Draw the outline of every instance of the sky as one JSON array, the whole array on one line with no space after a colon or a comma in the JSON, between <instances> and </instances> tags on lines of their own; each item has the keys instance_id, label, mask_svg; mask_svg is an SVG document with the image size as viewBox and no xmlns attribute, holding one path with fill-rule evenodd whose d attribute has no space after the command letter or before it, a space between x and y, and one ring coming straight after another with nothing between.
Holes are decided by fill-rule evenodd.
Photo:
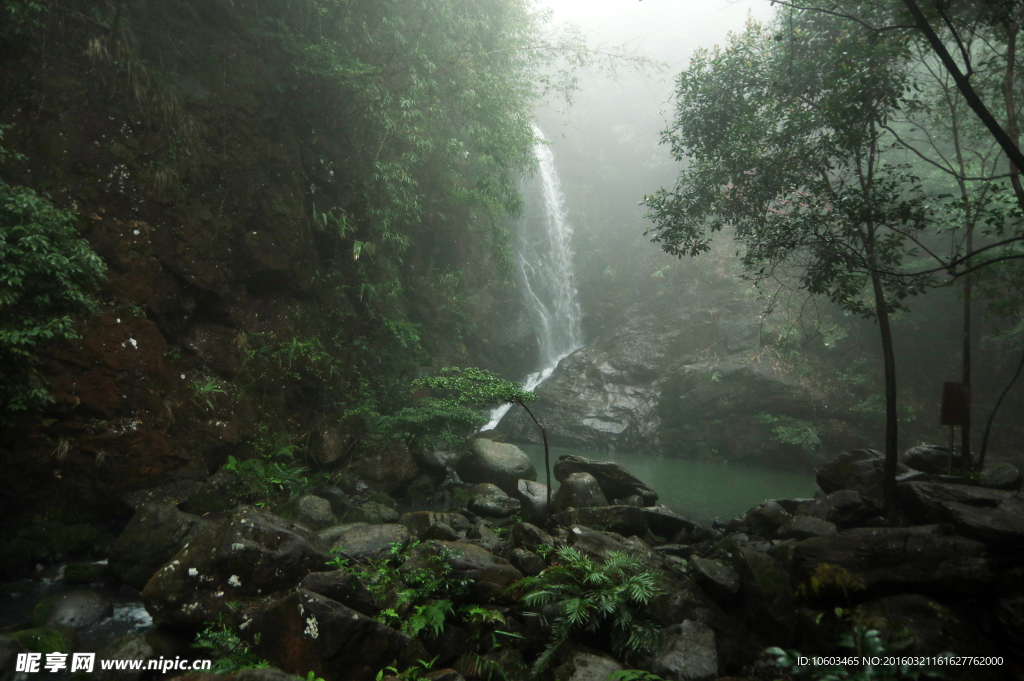
<instances>
[{"instance_id":1,"label":"sky","mask_svg":"<svg viewBox=\"0 0 1024 681\"><path fill-rule=\"evenodd\" d=\"M724 42L727 32L741 30L749 14L758 20L768 20L774 11L768 0L540 0L540 4L554 10L556 20L576 24L595 37L595 43L618 43L635 41L641 51L656 59L668 62L672 71L677 71L684 67L695 48Z\"/></svg>"}]
</instances>

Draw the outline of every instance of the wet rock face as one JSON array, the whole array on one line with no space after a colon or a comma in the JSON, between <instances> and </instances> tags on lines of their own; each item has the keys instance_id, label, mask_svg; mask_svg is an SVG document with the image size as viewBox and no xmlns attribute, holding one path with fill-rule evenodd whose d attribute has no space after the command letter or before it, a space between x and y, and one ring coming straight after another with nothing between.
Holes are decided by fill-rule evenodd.
<instances>
[{"instance_id":1,"label":"wet rock face","mask_svg":"<svg viewBox=\"0 0 1024 681\"><path fill-rule=\"evenodd\" d=\"M1024 501L1019 494L1006 491L969 486L918 482L909 482L898 485L898 494L902 507L910 518L919 523L950 523L961 535L983 541L995 550L1020 555L1024 538Z\"/></svg>"},{"instance_id":2,"label":"wet rock face","mask_svg":"<svg viewBox=\"0 0 1024 681\"><path fill-rule=\"evenodd\" d=\"M149 581L143 591L143 600L154 621L160 624L198 628L222 613L229 614L225 601L238 600L262 600L278 592L295 587L306 575L326 568L326 543L310 530L249 507L240 507L229 517L200 531L162 568Z\"/></svg>"},{"instance_id":3,"label":"wet rock face","mask_svg":"<svg viewBox=\"0 0 1024 681\"><path fill-rule=\"evenodd\" d=\"M756 304L723 294L714 303L728 314L711 314L694 299L686 296L663 297L639 303L622 312L622 324L602 330L593 342L563 359L548 380L535 389L541 399L530 408L546 426L551 444L588 449L652 450L666 455L693 458L710 457L765 462L810 470L812 461L800 446L782 444L773 438L771 428L756 418L762 412L822 423L822 435L827 439L834 425L825 421L808 392L769 367L750 360L759 343L760 310ZM513 439L539 443L540 437L526 415L511 411L498 428ZM837 431L845 426L837 421Z\"/></svg>"},{"instance_id":4,"label":"wet rock face","mask_svg":"<svg viewBox=\"0 0 1024 681\"><path fill-rule=\"evenodd\" d=\"M827 494L842 490L854 490L877 507L884 507L883 475L885 456L876 450L862 449L842 453L832 461L818 470L816 479L819 487ZM913 470L900 463L897 468L897 478L914 474Z\"/></svg>"},{"instance_id":5,"label":"wet rock face","mask_svg":"<svg viewBox=\"0 0 1024 681\"><path fill-rule=\"evenodd\" d=\"M470 452L461 458L456 465L456 471L463 481L473 484L480 483L492 483L511 496L517 493L519 480L536 480L537 472L527 455L514 445L499 443L483 438L477 438L472 443Z\"/></svg>"}]
</instances>

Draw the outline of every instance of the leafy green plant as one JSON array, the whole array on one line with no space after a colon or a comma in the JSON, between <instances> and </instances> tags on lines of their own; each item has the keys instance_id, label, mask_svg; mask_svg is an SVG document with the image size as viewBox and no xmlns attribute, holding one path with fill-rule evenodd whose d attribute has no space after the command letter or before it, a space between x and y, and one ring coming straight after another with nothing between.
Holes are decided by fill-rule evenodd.
<instances>
[{"instance_id":1,"label":"leafy green plant","mask_svg":"<svg viewBox=\"0 0 1024 681\"><path fill-rule=\"evenodd\" d=\"M96 302L90 293L104 276L105 266L100 258L77 233L75 215L57 207L45 196L23 186L12 186L0 180L0 422L6 422L16 413L39 409L54 401L36 367L40 360L40 351L49 343L77 339L73 315L96 311ZM13 13L18 7L27 8L38 3L16 3L7 10ZM0 148L0 158L21 156Z\"/></svg>"},{"instance_id":2,"label":"leafy green plant","mask_svg":"<svg viewBox=\"0 0 1024 681\"><path fill-rule=\"evenodd\" d=\"M554 605L558 613L552 623L552 639L534 664L533 673L538 676L550 665L554 657L574 634L603 630L610 634L612 648L617 655L624 657L653 653L660 641L660 631L646 615L648 603L661 592L654 574L647 570L639 557L617 552L607 552L604 563L597 563L573 547L563 547L556 550L557 562L535 577L528 577L511 586L509 590L526 590L520 601L528 607Z\"/></svg>"},{"instance_id":3,"label":"leafy green plant","mask_svg":"<svg viewBox=\"0 0 1024 681\"><path fill-rule=\"evenodd\" d=\"M807 678L813 681L894 681L899 680L912 681L928 678L937 679L943 676L941 671L921 665L915 666L903 664L897 665L871 664L855 666L837 665L828 666L808 664L811 660L794 650L787 651L777 647L770 647L765 652L776 657L775 663L779 668L787 669L796 677ZM850 655L859 659L868 658L885 658L887 649L879 631L855 626L852 632L841 635L838 646L851 651ZM944 653L939 657L950 657L952 653Z\"/></svg>"},{"instance_id":4,"label":"leafy green plant","mask_svg":"<svg viewBox=\"0 0 1024 681\"><path fill-rule=\"evenodd\" d=\"M781 444L797 446L804 450L808 454L815 454L821 447L822 443L819 436L820 427L812 423L784 415L773 415L766 412L761 412L754 417L758 422L771 428L771 436L773 440Z\"/></svg>"},{"instance_id":5,"label":"leafy green plant","mask_svg":"<svg viewBox=\"0 0 1024 681\"><path fill-rule=\"evenodd\" d=\"M425 673L431 670L437 658L430 660L419 660L408 668L400 672L397 667L397 661L379 671L376 677L376 681L381 681L386 673L404 681L418 681L425 678Z\"/></svg>"},{"instance_id":6,"label":"leafy green plant","mask_svg":"<svg viewBox=\"0 0 1024 681\"><path fill-rule=\"evenodd\" d=\"M214 399L217 394L226 394L224 387L218 379L214 377L210 377L203 381L193 381L190 386L193 392L195 402L200 406L205 404L212 414L216 409Z\"/></svg>"},{"instance_id":7,"label":"leafy green plant","mask_svg":"<svg viewBox=\"0 0 1024 681\"><path fill-rule=\"evenodd\" d=\"M271 667L270 663L256 655L252 652L248 643L242 639L230 625L222 620L215 623L211 623L197 635L192 647L209 651L218 658L211 664L211 670L216 674L226 674L243 669L266 668ZM254 644L259 645L259 633L254 636Z\"/></svg>"}]
</instances>

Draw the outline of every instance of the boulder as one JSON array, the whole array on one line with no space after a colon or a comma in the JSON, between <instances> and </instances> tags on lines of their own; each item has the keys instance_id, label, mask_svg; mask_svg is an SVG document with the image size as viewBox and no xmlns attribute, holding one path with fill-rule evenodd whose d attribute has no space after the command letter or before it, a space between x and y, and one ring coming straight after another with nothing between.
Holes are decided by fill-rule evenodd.
<instances>
[{"instance_id":1,"label":"boulder","mask_svg":"<svg viewBox=\"0 0 1024 681\"><path fill-rule=\"evenodd\" d=\"M398 521L407 528L411 534L422 540L455 540L465 538L472 525L461 513L441 513L429 511L415 511L403 514Z\"/></svg>"},{"instance_id":2,"label":"boulder","mask_svg":"<svg viewBox=\"0 0 1024 681\"><path fill-rule=\"evenodd\" d=\"M345 492L339 487L331 485L326 485L313 489L310 493L328 501L331 507L332 512L338 519L343 518L347 511L355 507Z\"/></svg>"},{"instance_id":3,"label":"boulder","mask_svg":"<svg viewBox=\"0 0 1024 681\"><path fill-rule=\"evenodd\" d=\"M1006 462L997 462L986 467L977 480L979 486L1002 490L1019 491L1024 483L1024 477L1018 469L1012 465Z\"/></svg>"},{"instance_id":4,"label":"boulder","mask_svg":"<svg viewBox=\"0 0 1024 681\"><path fill-rule=\"evenodd\" d=\"M79 629L88 628L113 615L113 605L108 599L91 590L80 590L47 596L38 602L34 608L32 622L34 627L56 625Z\"/></svg>"},{"instance_id":5,"label":"boulder","mask_svg":"<svg viewBox=\"0 0 1024 681\"><path fill-rule=\"evenodd\" d=\"M548 485L534 481L521 479L517 483L517 491L511 495L520 501L523 515L527 520L542 520L546 518L548 510L547 505Z\"/></svg>"},{"instance_id":6,"label":"boulder","mask_svg":"<svg viewBox=\"0 0 1024 681\"><path fill-rule=\"evenodd\" d=\"M131 634L116 638L105 645L97 653L97 658L103 660L122 660L145 661L157 658L158 654L149 643L144 634ZM97 677L102 681L135 681L148 674L146 669L103 670L97 664L94 672L98 672Z\"/></svg>"},{"instance_id":7,"label":"boulder","mask_svg":"<svg viewBox=\"0 0 1024 681\"><path fill-rule=\"evenodd\" d=\"M373 501L367 501L358 506L354 506L347 510L342 519L345 523L365 522L363 523L377 524L395 522L399 520L399 514L395 509L388 505Z\"/></svg>"},{"instance_id":8,"label":"boulder","mask_svg":"<svg viewBox=\"0 0 1024 681\"><path fill-rule=\"evenodd\" d=\"M206 479L198 490L192 493L189 497L181 506L184 511L198 515L229 510L238 505L239 501L235 494L240 484L239 476L234 472L222 468Z\"/></svg>"},{"instance_id":9,"label":"boulder","mask_svg":"<svg viewBox=\"0 0 1024 681\"><path fill-rule=\"evenodd\" d=\"M350 433L345 432L335 426L329 426L321 429L310 450L310 455L319 465L329 467L341 460L352 450L357 443L357 438Z\"/></svg>"},{"instance_id":10,"label":"boulder","mask_svg":"<svg viewBox=\"0 0 1024 681\"><path fill-rule=\"evenodd\" d=\"M326 569L326 543L311 530L251 507L243 506L216 524L202 528L174 557L149 580L143 591L143 602L156 623L197 629L221 615L230 616L232 611L224 604L229 601L250 599L259 601L279 592L293 588L309 573Z\"/></svg>"},{"instance_id":11,"label":"boulder","mask_svg":"<svg viewBox=\"0 0 1024 681\"><path fill-rule=\"evenodd\" d=\"M793 517L778 529L775 533L775 537L779 539L794 539L801 540L816 537L834 536L839 533L836 525L823 519L805 515L800 515Z\"/></svg>"},{"instance_id":12,"label":"boulder","mask_svg":"<svg viewBox=\"0 0 1024 681\"><path fill-rule=\"evenodd\" d=\"M698 556L693 556L689 559L690 573L694 580L712 596L721 600L730 600L738 594L741 586L741 577L733 568L722 561Z\"/></svg>"},{"instance_id":13,"label":"boulder","mask_svg":"<svg viewBox=\"0 0 1024 681\"><path fill-rule=\"evenodd\" d=\"M488 488L474 495L469 501L468 510L480 516L492 518L507 518L521 511L521 502L508 496L504 491L492 484L486 484Z\"/></svg>"},{"instance_id":14,"label":"boulder","mask_svg":"<svg viewBox=\"0 0 1024 681\"><path fill-rule=\"evenodd\" d=\"M378 671L397 661L399 665L407 665L428 657L421 642L322 595L303 589L298 589L266 607L256 617L252 629L261 636L254 651L286 672L305 676L308 672L333 681L363 681L374 678Z\"/></svg>"},{"instance_id":15,"label":"boulder","mask_svg":"<svg viewBox=\"0 0 1024 681\"><path fill-rule=\"evenodd\" d=\"M429 569L428 555L441 556L453 570L454 576L458 579L466 579L472 582L472 595L478 602L486 602L503 596L507 587L523 578L523 574L506 560L492 554L480 547L465 541L432 541L416 547L409 558L400 569L403 575L425 567Z\"/></svg>"},{"instance_id":16,"label":"boulder","mask_svg":"<svg viewBox=\"0 0 1024 681\"><path fill-rule=\"evenodd\" d=\"M900 462L912 469L935 475L949 474L952 468L956 467L958 462L951 460L950 450L946 447L941 447L936 445L924 444L909 449L900 456Z\"/></svg>"},{"instance_id":17,"label":"boulder","mask_svg":"<svg viewBox=\"0 0 1024 681\"><path fill-rule=\"evenodd\" d=\"M793 517L780 504L773 500L766 500L748 511L740 522L753 535L769 538L773 536L778 529L789 521Z\"/></svg>"},{"instance_id":18,"label":"boulder","mask_svg":"<svg viewBox=\"0 0 1024 681\"><path fill-rule=\"evenodd\" d=\"M108 564L111 572L124 583L141 590L153 575L179 551L200 530L210 526L211 522L200 517L179 511L175 506L158 504L144 504L136 512L120 535L109 547Z\"/></svg>"},{"instance_id":19,"label":"boulder","mask_svg":"<svg viewBox=\"0 0 1024 681\"><path fill-rule=\"evenodd\" d=\"M868 595L889 590L918 591L926 593L980 593L990 588L994 576L991 562L983 543L967 538L937 534L930 528L901 528L881 529L862 528L844 531L835 536L806 539L792 548L791 566L795 581L806 582L820 564L826 563L843 568L863 581Z\"/></svg>"},{"instance_id":20,"label":"boulder","mask_svg":"<svg viewBox=\"0 0 1024 681\"><path fill-rule=\"evenodd\" d=\"M349 559L361 562L391 556L395 547L401 550L407 546L411 537L409 530L401 524L380 524L354 523L332 527L320 532L319 536L334 551Z\"/></svg>"},{"instance_id":21,"label":"boulder","mask_svg":"<svg viewBox=\"0 0 1024 681\"><path fill-rule=\"evenodd\" d=\"M642 512L651 531L657 535L669 539L676 536L682 531L686 531L688 535L704 534L700 531L707 529L662 505L643 508ZM704 539L695 539L699 541Z\"/></svg>"},{"instance_id":22,"label":"boulder","mask_svg":"<svg viewBox=\"0 0 1024 681\"><path fill-rule=\"evenodd\" d=\"M920 482L911 482L898 485L898 497L905 512L911 519L921 523L945 522L953 525L957 532L963 536L983 541L1002 551L1021 552L1024 538L1024 499L1018 494L1005 491L971 486Z\"/></svg>"},{"instance_id":23,"label":"boulder","mask_svg":"<svg viewBox=\"0 0 1024 681\"><path fill-rule=\"evenodd\" d=\"M537 473L528 456L514 445L494 442L484 438L476 438L473 442L469 453L462 457L456 465L456 471L462 480L469 483L494 483L507 494L512 495L517 493L519 480L536 480Z\"/></svg>"},{"instance_id":24,"label":"boulder","mask_svg":"<svg viewBox=\"0 0 1024 681\"><path fill-rule=\"evenodd\" d=\"M827 494L822 497L799 504L794 511L794 515L804 515L825 520L841 528L850 528L860 526L881 513L883 507L864 497L857 491L844 489Z\"/></svg>"},{"instance_id":25,"label":"boulder","mask_svg":"<svg viewBox=\"0 0 1024 681\"><path fill-rule=\"evenodd\" d=\"M534 551L540 546L555 547L555 541L553 537L543 530L536 526L526 522L521 522L512 527L512 536L516 546Z\"/></svg>"},{"instance_id":26,"label":"boulder","mask_svg":"<svg viewBox=\"0 0 1024 681\"><path fill-rule=\"evenodd\" d=\"M842 490L853 490L879 507L884 507L883 476L885 456L876 450L860 449L842 453L835 459L818 470L816 479L818 485L826 494ZM897 464L897 479L905 479L911 477L916 473L905 465Z\"/></svg>"},{"instance_id":27,"label":"boulder","mask_svg":"<svg viewBox=\"0 0 1024 681\"><path fill-rule=\"evenodd\" d=\"M553 472L555 479L562 483L573 473L590 473L598 482L606 498L622 498L635 495L642 497L645 506L655 505L659 496L640 480L631 474L622 466L613 462L596 461L573 455L562 455L554 465Z\"/></svg>"},{"instance_id":28,"label":"boulder","mask_svg":"<svg viewBox=\"0 0 1024 681\"><path fill-rule=\"evenodd\" d=\"M293 497L274 510L280 517L300 523L314 530L319 530L331 526L334 521L334 516L330 502L320 496L308 495L302 495L297 497Z\"/></svg>"},{"instance_id":29,"label":"boulder","mask_svg":"<svg viewBox=\"0 0 1024 681\"><path fill-rule=\"evenodd\" d=\"M626 537L635 536L643 537L648 533L648 526L645 516L639 508L632 506L603 506L597 507L571 508L551 516L553 521L566 528L576 525L580 525L594 529L610 531Z\"/></svg>"},{"instance_id":30,"label":"boulder","mask_svg":"<svg viewBox=\"0 0 1024 681\"><path fill-rule=\"evenodd\" d=\"M344 569L325 572L316 572L306 575L300 583L300 587L340 603L366 616L375 617L378 613L378 608L373 597L359 577Z\"/></svg>"},{"instance_id":31,"label":"boulder","mask_svg":"<svg viewBox=\"0 0 1024 681\"><path fill-rule=\"evenodd\" d=\"M359 452L351 456L347 464L339 469L341 475L351 476L366 482L372 490L395 496L402 491L420 475L419 469L407 445L399 440L384 445L376 446L366 451Z\"/></svg>"},{"instance_id":32,"label":"boulder","mask_svg":"<svg viewBox=\"0 0 1024 681\"><path fill-rule=\"evenodd\" d=\"M413 503L422 504L426 504L434 495L436 488L436 481L434 475L427 473L423 473L410 483L405 492L406 498Z\"/></svg>"},{"instance_id":33,"label":"boulder","mask_svg":"<svg viewBox=\"0 0 1024 681\"><path fill-rule=\"evenodd\" d=\"M610 656L590 650L573 650L567 656L565 662L554 671L554 678L564 681L606 681L609 675L623 669L623 665Z\"/></svg>"},{"instance_id":34,"label":"boulder","mask_svg":"<svg viewBox=\"0 0 1024 681\"><path fill-rule=\"evenodd\" d=\"M661 677L667 681L711 681L719 677L719 664L715 632L705 624L684 619L681 623L665 628L662 632L662 643L658 652L641 663L641 667Z\"/></svg>"},{"instance_id":35,"label":"boulder","mask_svg":"<svg viewBox=\"0 0 1024 681\"><path fill-rule=\"evenodd\" d=\"M517 548L512 551L510 561L511 565L517 569L527 577L537 575L547 567L545 561L539 556L531 551L521 548Z\"/></svg>"},{"instance_id":36,"label":"boulder","mask_svg":"<svg viewBox=\"0 0 1024 681\"><path fill-rule=\"evenodd\" d=\"M772 556L751 546L741 546L734 551L735 566L742 584L745 619L750 627L764 642L774 645L785 646L791 643L796 626L794 589L789 575Z\"/></svg>"},{"instance_id":37,"label":"boulder","mask_svg":"<svg viewBox=\"0 0 1024 681\"><path fill-rule=\"evenodd\" d=\"M570 475L564 479L553 501L555 511L559 512L572 508L596 507L607 506L608 502L595 477L587 472L579 472Z\"/></svg>"}]
</instances>

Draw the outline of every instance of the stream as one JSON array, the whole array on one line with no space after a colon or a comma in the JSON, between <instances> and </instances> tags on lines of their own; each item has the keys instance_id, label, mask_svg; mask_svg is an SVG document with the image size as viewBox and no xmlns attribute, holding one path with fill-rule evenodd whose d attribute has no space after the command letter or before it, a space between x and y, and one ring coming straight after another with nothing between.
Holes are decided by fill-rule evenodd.
<instances>
[{"instance_id":1,"label":"stream","mask_svg":"<svg viewBox=\"0 0 1024 681\"><path fill-rule=\"evenodd\" d=\"M560 447L550 447L550 457L552 468L560 455L572 454L595 460L617 462L657 492L661 503L692 520L708 524L716 517L726 521L767 499L778 498L811 498L818 489L814 474L769 470L736 465L652 456L634 453L589 451ZM539 445L519 445L530 457L538 473L538 481L545 482L543 446ZM552 478L553 489L558 489L558 483Z\"/></svg>"}]
</instances>

